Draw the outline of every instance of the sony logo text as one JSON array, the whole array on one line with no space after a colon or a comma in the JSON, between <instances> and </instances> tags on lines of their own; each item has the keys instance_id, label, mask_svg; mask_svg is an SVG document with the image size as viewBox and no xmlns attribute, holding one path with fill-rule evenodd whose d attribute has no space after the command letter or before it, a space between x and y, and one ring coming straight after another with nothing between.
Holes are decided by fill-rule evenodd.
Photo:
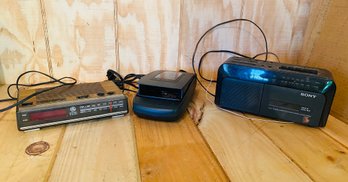
<instances>
[{"instance_id":1,"label":"sony logo text","mask_svg":"<svg viewBox=\"0 0 348 182\"><path fill-rule=\"evenodd\" d=\"M313 94L305 93L301 93L301 96L315 99L317 96Z\"/></svg>"}]
</instances>

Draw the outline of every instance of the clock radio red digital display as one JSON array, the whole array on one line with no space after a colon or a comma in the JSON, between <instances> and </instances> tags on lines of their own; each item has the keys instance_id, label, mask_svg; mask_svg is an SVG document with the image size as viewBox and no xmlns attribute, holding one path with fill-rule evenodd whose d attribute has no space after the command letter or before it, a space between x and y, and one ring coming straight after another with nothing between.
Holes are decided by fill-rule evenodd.
<instances>
[{"instance_id":1,"label":"clock radio red digital display","mask_svg":"<svg viewBox=\"0 0 348 182\"><path fill-rule=\"evenodd\" d=\"M56 109L58 110L53 110L45 111L30 113L29 116L31 122L40 121L46 121L54 119L54 120L58 119L62 119L67 117L68 113L66 109Z\"/></svg>"}]
</instances>

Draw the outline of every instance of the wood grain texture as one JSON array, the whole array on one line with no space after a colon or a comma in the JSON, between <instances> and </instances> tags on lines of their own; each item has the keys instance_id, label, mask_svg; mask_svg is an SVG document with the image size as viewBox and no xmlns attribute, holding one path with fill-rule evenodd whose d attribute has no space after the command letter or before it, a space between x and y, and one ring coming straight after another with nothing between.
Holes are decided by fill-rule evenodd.
<instances>
[{"instance_id":1,"label":"wood grain texture","mask_svg":"<svg viewBox=\"0 0 348 182\"><path fill-rule=\"evenodd\" d=\"M335 98L333 104L332 110L332 114L342 120L347 121L348 109L348 97L347 93L348 87L348 53L347 49L348 45L348 1L342 0L332 0L327 14L327 18L323 26L320 36L316 42L310 57L306 65L311 66L321 67L330 70L333 74L337 87Z\"/></svg>"},{"instance_id":2,"label":"wood grain texture","mask_svg":"<svg viewBox=\"0 0 348 182\"><path fill-rule=\"evenodd\" d=\"M310 13L315 6L322 1L302 1L284 0L280 1L276 0L262 1L264 0L250 1L237 0L221 1L211 1L191 0L183 2L180 31L180 57L179 57L181 68L187 70L191 70L191 58L194 47L200 36L207 30L214 25L230 19L245 18L252 20L258 24L264 31L267 37L269 46L269 50L278 54L282 63L296 63L303 45L306 29L309 23ZM201 55L208 50L224 49L231 50L247 55L252 56L265 51L265 46L261 34L256 27L244 22L242 23L238 22L229 24L216 29L212 33L208 34L200 46L196 58L196 65ZM209 77L215 77L218 66L230 55L215 55L207 56L203 69ZM269 59L274 61L274 56Z\"/></svg>"},{"instance_id":3,"label":"wood grain texture","mask_svg":"<svg viewBox=\"0 0 348 182\"><path fill-rule=\"evenodd\" d=\"M323 127L322 130L323 131L335 140L342 144L343 145L348 148L348 135L347 130L348 132L348 126L347 122L342 121L332 116L329 116L329 121L324 129Z\"/></svg>"},{"instance_id":4,"label":"wood grain texture","mask_svg":"<svg viewBox=\"0 0 348 182\"><path fill-rule=\"evenodd\" d=\"M102 119L92 122L87 122L68 125L65 132L64 137L49 179L51 181L139 181L140 177L135 146L135 141L132 122L130 120L130 116L124 116L126 117L107 119Z\"/></svg>"},{"instance_id":5,"label":"wood grain texture","mask_svg":"<svg viewBox=\"0 0 348 182\"><path fill-rule=\"evenodd\" d=\"M0 159L1 163L0 168L0 181L44 181L47 177L55 158L55 155L59 147L61 137L65 128L61 126L48 128L44 130L28 132L21 132L17 130L17 126L15 114L15 109L6 112L0 113ZM26 147L33 143L40 141L46 141L50 146L49 150L37 156L30 156L25 153ZM0 106L2 109L4 105L8 105L10 103L1 103Z\"/></svg>"},{"instance_id":6,"label":"wood grain texture","mask_svg":"<svg viewBox=\"0 0 348 182\"><path fill-rule=\"evenodd\" d=\"M273 143L299 166L315 181L341 181L343 182L347 180L348 172L348 151L347 147L342 145L324 133L318 128L311 128L300 125L292 124L281 124L259 121L261 122L254 122L273 142ZM331 121L332 117L330 117L329 124Z\"/></svg>"},{"instance_id":7,"label":"wood grain texture","mask_svg":"<svg viewBox=\"0 0 348 182\"><path fill-rule=\"evenodd\" d=\"M228 179L222 168L216 159L195 125L188 116L186 113L179 122L160 122L138 118L137 116L133 115L132 119L135 125L135 129L139 162L142 181L224 181L228 181Z\"/></svg>"},{"instance_id":8,"label":"wood grain texture","mask_svg":"<svg viewBox=\"0 0 348 182\"><path fill-rule=\"evenodd\" d=\"M42 18L40 0L20 1L1 0L0 3L0 58L0 83L14 83L19 75L25 71L34 69L49 73L47 58L43 23ZM43 78L37 75L35 76L25 77L21 82L28 83L32 83L40 80Z\"/></svg>"},{"instance_id":9,"label":"wood grain texture","mask_svg":"<svg viewBox=\"0 0 348 182\"><path fill-rule=\"evenodd\" d=\"M86 1L74 1L70 0L64 1L49 0L43 1L47 18L47 23L49 39L49 48L52 58L52 66L54 77L72 76L82 82L89 82L105 80L106 69L116 69L115 31L114 0Z\"/></svg>"},{"instance_id":10,"label":"wood grain texture","mask_svg":"<svg viewBox=\"0 0 348 182\"><path fill-rule=\"evenodd\" d=\"M308 61L309 60L315 44L319 37L322 30L323 25L327 18L327 13L329 8L332 1L333 0L319 0L315 1L312 1L311 9L308 16L308 24L305 30L304 38L303 42L303 46L300 53L297 63L301 65L305 65Z\"/></svg>"},{"instance_id":11,"label":"wood grain texture","mask_svg":"<svg viewBox=\"0 0 348 182\"><path fill-rule=\"evenodd\" d=\"M117 1L118 13L117 17L119 54L120 66L120 70L122 74L126 74L130 72L139 73L148 73L155 70L164 69L175 70L179 69L178 61L180 14L180 1L172 1L152 0L146 1L138 0L123 0Z\"/></svg>"},{"instance_id":12,"label":"wood grain texture","mask_svg":"<svg viewBox=\"0 0 348 182\"><path fill-rule=\"evenodd\" d=\"M203 116L199 126L200 130L231 180L232 181L282 181L285 179L288 181L311 181L311 179L288 157L271 142L258 128L253 125L251 121L221 110L207 100L210 96L206 99L200 90L200 95L194 100L197 102L204 103Z\"/></svg>"}]
</instances>

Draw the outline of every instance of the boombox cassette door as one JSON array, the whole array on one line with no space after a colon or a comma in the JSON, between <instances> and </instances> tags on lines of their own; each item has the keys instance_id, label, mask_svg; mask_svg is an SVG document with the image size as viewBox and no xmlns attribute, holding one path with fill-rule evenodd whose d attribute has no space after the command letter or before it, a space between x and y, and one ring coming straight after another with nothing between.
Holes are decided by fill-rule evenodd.
<instances>
[{"instance_id":1,"label":"boombox cassette door","mask_svg":"<svg viewBox=\"0 0 348 182\"><path fill-rule=\"evenodd\" d=\"M325 98L322 94L300 90L271 85L265 85L264 87L262 103L261 102L260 114L266 116L270 117L303 124L311 126L320 126L320 122L323 109L325 102Z\"/></svg>"}]
</instances>

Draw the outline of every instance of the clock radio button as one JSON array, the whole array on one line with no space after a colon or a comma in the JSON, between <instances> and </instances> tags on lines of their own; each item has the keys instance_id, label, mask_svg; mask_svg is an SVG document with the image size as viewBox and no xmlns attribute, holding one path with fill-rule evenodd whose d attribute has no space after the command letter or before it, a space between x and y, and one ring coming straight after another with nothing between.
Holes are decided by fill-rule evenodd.
<instances>
[{"instance_id":1,"label":"clock radio button","mask_svg":"<svg viewBox=\"0 0 348 182\"><path fill-rule=\"evenodd\" d=\"M70 107L70 111L73 112L77 111L76 110L76 107L72 106L74 107Z\"/></svg>"},{"instance_id":2,"label":"clock radio button","mask_svg":"<svg viewBox=\"0 0 348 182\"><path fill-rule=\"evenodd\" d=\"M106 93L109 95L112 95L116 92L110 91Z\"/></svg>"},{"instance_id":3,"label":"clock radio button","mask_svg":"<svg viewBox=\"0 0 348 182\"><path fill-rule=\"evenodd\" d=\"M88 98L90 96L88 95L80 95L82 96L78 96L75 98L79 99Z\"/></svg>"},{"instance_id":4,"label":"clock radio button","mask_svg":"<svg viewBox=\"0 0 348 182\"><path fill-rule=\"evenodd\" d=\"M106 94L102 92L100 92L96 94L99 96L104 96Z\"/></svg>"},{"instance_id":5,"label":"clock radio button","mask_svg":"<svg viewBox=\"0 0 348 182\"><path fill-rule=\"evenodd\" d=\"M21 106L28 106L33 105L33 102L26 102L21 104L23 105Z\"/></svg>"}]
</instances>

